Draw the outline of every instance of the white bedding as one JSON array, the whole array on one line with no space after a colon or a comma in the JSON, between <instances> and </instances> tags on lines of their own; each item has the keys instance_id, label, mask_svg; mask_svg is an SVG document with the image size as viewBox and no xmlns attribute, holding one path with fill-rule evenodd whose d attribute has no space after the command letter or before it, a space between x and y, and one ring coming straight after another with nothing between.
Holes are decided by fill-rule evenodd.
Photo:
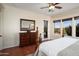
<instances>
[{"instance_id":1,"label":"white bedding","mask_svg":"<svg viewBox=\"0 0 79 59\"><path fill-rule=\"evenodd\" d=\"M40 56L44 55L51 56L57 56L58 53L64 49L78 41L79 41L78 39L66 36L67 37L65 37L58 39L46 42L45 42L41 44L40 43L38 55Z\"/></svg>"}]
</instances>

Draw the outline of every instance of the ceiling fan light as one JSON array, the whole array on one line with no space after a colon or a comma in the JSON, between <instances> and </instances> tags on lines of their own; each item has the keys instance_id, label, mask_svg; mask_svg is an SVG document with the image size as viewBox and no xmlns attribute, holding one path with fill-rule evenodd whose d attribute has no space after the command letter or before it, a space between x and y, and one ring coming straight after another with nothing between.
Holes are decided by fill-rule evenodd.
<instances>
[{"instance_id":1,"label":"ceiling fan light","mask_svg":"<svg viewBox=\"0 0 79 59\"><path fill-rule=\"evenodd\" d=\"M50 9L54 10L55 8L55 6L50 6L49 9L52 10Z\"/></svg>"}]
</instances>

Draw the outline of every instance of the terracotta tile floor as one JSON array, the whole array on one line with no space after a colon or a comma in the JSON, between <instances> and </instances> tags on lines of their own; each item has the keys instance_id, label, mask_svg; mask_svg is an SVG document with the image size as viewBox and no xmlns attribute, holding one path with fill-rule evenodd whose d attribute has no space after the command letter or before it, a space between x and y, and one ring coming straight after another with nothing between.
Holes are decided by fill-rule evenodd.
<instances>
[{"instance_id":1,"label":"terracotta tile floor","mask_svg":"<svg viewBox=\"0 0 79 59\"><path fill-rule=\"evenodd\" d=\"M0 56L26 56L35 52L35 45L30 45L32 46L22 47L15 47L4 49L0 51Z\"/></svg>"}]
</instances>

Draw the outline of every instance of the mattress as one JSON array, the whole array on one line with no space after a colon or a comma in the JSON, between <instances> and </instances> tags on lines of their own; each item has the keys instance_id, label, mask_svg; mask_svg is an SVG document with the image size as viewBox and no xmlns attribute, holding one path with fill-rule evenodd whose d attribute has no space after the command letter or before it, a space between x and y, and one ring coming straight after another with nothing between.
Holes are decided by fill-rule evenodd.
<instances>
[{"instance_id":1,"label":"mattress","mask_svg":"<svg viewBox=\"0 0 79 59\"><path fill-rule=\"evenodd\" d=\"M75 43L68 47L64 49L58 53L58 56L79 56L79 41Z\"/></svg>"}]
</instances>

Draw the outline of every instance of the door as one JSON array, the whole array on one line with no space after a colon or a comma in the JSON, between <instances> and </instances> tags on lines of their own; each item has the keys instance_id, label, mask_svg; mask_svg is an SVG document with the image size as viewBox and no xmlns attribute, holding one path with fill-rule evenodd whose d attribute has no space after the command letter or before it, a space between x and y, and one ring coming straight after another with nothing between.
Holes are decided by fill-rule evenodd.
<instances>
[{"instance_id":1,"label":"door","mask_svg":"<svg viewBox=\"0 0 79 59\"><path fill-rule=\"evenodd\" d=\"M44 20L44 38L48 38L48 21L46 20Z\"/></svg>"},{"instance_id":2,"label":"door","mask_svg":"<svg viewBox=\"0 0 79 59\"><path fill-rule=\"evenodd\" d=\"M2 25L1 20L0 18L0 50L2 50L2 30L1 25L2 27L1 23Z\"/></svg>"},{"instance_id":3,"label":"door","mask_svg":"<svg viewBox=\"0 0 79 59\"><path fill-rule=\"evenodd\" d=\"M0 49L1 51L3 47L2 43L3 45L3 42L2 39L3 41L2 36L3 31L2 27L3 29L3 24L2 13L1 4L0 6Z\"/></svg>"}]
</instances>

